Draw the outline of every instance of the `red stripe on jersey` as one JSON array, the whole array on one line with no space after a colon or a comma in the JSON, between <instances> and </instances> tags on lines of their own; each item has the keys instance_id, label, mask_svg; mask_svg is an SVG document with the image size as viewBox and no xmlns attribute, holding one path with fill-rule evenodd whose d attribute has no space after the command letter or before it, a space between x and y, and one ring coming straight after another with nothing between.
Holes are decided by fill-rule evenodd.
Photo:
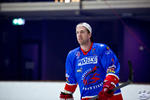
<instances>
[{"instance_id":1,"label":"red stripe on jersey","mask_svg":"<svg viewBox=\"0 0 150 100\"><path fill-rule=\"evenodd\" d=\"M105 80L108 80L116 84L120 81L119 80L116 76L112 75L107 75L109 76L106 76Z\"/></svg>"},{"instance_id":2,"label":"red stripe on jersey","mask_svg":"<svg viewBox=\"0 0 150 100\"><path fill-rule=\"evenodd\" d=\"M84 55L88 55L86 54L92 49L93 43L94 42L92 42L89 50L86 52L81 48L81 52L82 51Z\"/></svg>"},{"instance_id":3,"label":"red stripe on jersey","mask_svg":"<svg viewBox=\"0 0 150 100\"><path fill-rule=\"evenodd\" d=\"M77 86L78 85L72 85L66 84L64 89L68 91L73 93L75 90Z\"/></svg>"}]
</instances>

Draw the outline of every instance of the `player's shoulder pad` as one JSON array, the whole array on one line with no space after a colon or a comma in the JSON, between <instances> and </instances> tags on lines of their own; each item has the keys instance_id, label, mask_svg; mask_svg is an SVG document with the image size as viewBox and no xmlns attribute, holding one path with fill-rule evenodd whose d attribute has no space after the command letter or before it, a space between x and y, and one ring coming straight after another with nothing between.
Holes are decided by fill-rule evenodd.
<instances>
[{"instance_id":1,"label":"player's shoulder pad","mask_svg":"<svg viewBox=\"0 0 150 100\"><path fill-rule=\"evenodd\" d=\"M68 55L73 56L75 56L78 51L79 51L79 47L78 47L74 49L69 51Z\"/></svg>"},{"instance_id":2,"label":"player's shoulder pad","mask_svg":"<svg viewBox=\"0 0 150 100\"><path fill-rule=\"evenodd\" d=\"M94 43L94 45L100 49L104 49L109 48L106 44L100 43Z\"/></svg>"},{"instance_id":3,"label":"player's shoulder pad","mask_svg":"<svg viewBox=\"0 0 150 100\"><path fill-rule=\"evenodd\" d=\"M106 52L111 52L111 50L108 45L101 43L95 43L94 45L98 50L100 54Z\"/></svg>"}]
</instances>

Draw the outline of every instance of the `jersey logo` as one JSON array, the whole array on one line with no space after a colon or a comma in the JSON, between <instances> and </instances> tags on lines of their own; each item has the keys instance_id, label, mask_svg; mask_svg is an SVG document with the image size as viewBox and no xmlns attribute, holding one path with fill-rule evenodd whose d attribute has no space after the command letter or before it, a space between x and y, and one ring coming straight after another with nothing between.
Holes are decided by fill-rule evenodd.
<instances>
[{"instance_id":1,"label":"jersey logo","mask_svg":"<svg viewBox=\"0 0 150 100\"><path fill-rule=\"evenodd\" d=\"M96 83L97 80L101 80L100 79L98 76L101 74L95 73L97 69L96 65L95 67L87 72L86 73L85 75L84 73L83 80L84 85L88 85L94 83Z\"/></svg>"},{"instance_id":2,"label":"jersey logo","mask_svg":"<svg viewBox=\"0 0 150 100\"><path fill-rule=\"evenodd\" d=\"M66 72L65 78L66 76L66 82L70 83L69 82L69 79L68 81L69 76Z\"/></svg>"},{"instance_id":3,"label":"jersey logo","mask_svg":"<svg viewBox=\"0 0 150 100\"><path fill-rule=\"evenodd\" d=\"M94 47L92 50L92 53L94 53L96 49Z\"/></svg>"},{"instance_id":4,"label":"jersey logo","mask_svg":"<svg viewBox=\"0 0 150 100\"><path fill-rule=\"evenodd\" d=\"M76 54L77 60L80 56L80 53L79 50Z\"/></svg>"},{"instance_id":5,"label":"jersey logo","mask_svg":"<svg viewBox=\"0 0 150 100\"><path fill-rule=\"evenodd\" d=\"M88 56L90 57L85 57L79 60L78 61L78 66L81 66L89 64L97 64L98 60L98 57L96 56Z\"/></svg>"},{"instance_id":6,"label":"jersey logo","mask_svg":"<svg viewBox=\"0 0 150 100\"><path fill-rule=\"evenodd\" d=\"M82 68L78 69L77 68L77 72L82 72Z\"/></svg>"},{"instance_id":7,"label":"jersey logo","mask_svg":"<svg viewBox=\"0 0 150 100\"><path fill-rule=\"evenodd\" d=\"M108 73L115 73L115 69L116 67L113 63L113 65L108 67L107 72Z\"/></svg>"}]
</instances>

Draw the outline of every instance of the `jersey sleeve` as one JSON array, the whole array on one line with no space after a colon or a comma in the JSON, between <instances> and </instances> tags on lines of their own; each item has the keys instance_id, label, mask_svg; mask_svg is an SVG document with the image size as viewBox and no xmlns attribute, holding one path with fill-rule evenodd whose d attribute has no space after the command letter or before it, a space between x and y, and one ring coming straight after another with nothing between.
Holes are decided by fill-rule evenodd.
<instances>
[{"instance_id":1,"label":"jersey sleeve","mask_svg":"<svg viewBox=\"0 0 150 100\"><path fill-rule=\"evenodd\" d=\"M120 64L116 56L112 50L106 45L105 44L104 48L101 60L101 63L106 72L106 77L104 81L104 82L109 80L110 81L116 84L119 82L119 78Z\"/></svg>"},{"instance_id":2,"label":"jersey sleeve","mask_svg":"<svg viewBox=\"0 0 150 100\"><path fill-rule=\"evenodd\" d=\"M77 86L77 84L75 76L75 69L73 61L74 57L72 53L70 51L68 55L67 55L65 67L66 67L66 76L65 74L66 80L66 84L64 90L68 93L73 93L75 90Z\"/></svg>"}]
</instances>

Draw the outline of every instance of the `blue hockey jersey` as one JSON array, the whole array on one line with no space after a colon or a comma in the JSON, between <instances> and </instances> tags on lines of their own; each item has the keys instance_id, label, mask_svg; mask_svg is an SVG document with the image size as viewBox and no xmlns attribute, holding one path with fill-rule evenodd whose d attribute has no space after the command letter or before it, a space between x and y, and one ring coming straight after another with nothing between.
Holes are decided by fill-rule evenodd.
<instances>
[{"instance_id":1,"label":"blue hockey jersey","mask_svg":"<svg viewBox=\"0 0 150 100\"><path fill-rule=\"evenodd\" d=\"M69 52L66 61L66 81L68 85L73 85L78 84L80 89L81 97L82 98L91 98L97 96L100 91L101 91L103 86L103 82L107 75L113 75L117 77L119 80L119 75L120 65L117 58L113 52L107 45L98 43L92 43L90 50L87 52L85 52L79 47ZM114 93L118 93L121 91L119 90Z\"/></svg>"}]
</instances>

